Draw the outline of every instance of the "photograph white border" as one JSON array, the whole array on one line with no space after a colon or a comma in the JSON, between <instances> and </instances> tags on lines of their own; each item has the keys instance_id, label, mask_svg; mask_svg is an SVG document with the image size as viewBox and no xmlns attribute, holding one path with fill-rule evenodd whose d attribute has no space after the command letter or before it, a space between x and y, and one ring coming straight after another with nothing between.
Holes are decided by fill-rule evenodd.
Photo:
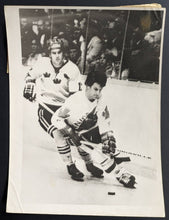
<instances>
[{"instance_id":1,"label":"photograph white border","mask_svg":"<svg viewBox=\"0 0 169 220\"><path fill-rule=\"evenodd\" d=\"M161 217L165 216L163 196L162 178L161 167L161 150L159 147L159 159L157 162L158 171L157 171L159 183L159 195L161 195L159 202L160 206L156 207L144 207L143 211L141 207L118 206L114 207L110 206L90 206L82 205L84 206L72 205L61 205L45 204L47 205L37 204L27 205L21 204L20 198L21 182L22 152L22 124L24 116L23 115L23 108L22 103L19 102L23 85L19 81L22 63L21 62L21 49L19 19L19 9L24 8L35 8L39 9L48 8L59 9L63 8L68 9L88 9L125 10L152 10L152 7L145 8L145 7L140 8L136 7L123 7L92 7L58 6L5 6L5 13L7 32L8 43L9 61L10 89L10 147L9 170L8 198L7 205L7 212L20 213L30 213L53 214L85 215L115 216L132 216ZM159 9L155 8L155 10L162 11L164 12L163 21L161 48L161 52L159 86L161 91L161 81L162 58L162 54L164 30L165 9ZM160 113L159 116L159 146L161 146L160 136ZM161 92L159 94L159 107L160 109L161 97Z\"/></svg>"}]
</instances>

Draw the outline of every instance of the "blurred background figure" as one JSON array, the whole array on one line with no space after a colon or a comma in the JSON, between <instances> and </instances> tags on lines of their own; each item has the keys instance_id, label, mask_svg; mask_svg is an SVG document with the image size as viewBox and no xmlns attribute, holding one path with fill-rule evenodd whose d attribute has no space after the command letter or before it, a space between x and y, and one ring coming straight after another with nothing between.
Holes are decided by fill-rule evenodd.
<instances>
[{"instance_id":1,"label":"blurred background figure","mask_svg":"<svg viewBox=\"0 0 169 220\"><path fill-rule=\"evenodd\" d=\"M71 44L70 42L69 49L69 56L70 60L76 64L77 64L78 61L80 56L80 50L77 44L76 44L72 42Z\"/></svg>"},{"instance_id":2,"label":"blurred background figure","mask_svg":"<svg viewBox=\"0 0 169 220\"><path fill-rule=\"evenodd\" d=\"M159 43L161 40L161 29L159 30L157 30L146 33L144 39L145 40L151 44L152 43Z\"/></svg>"},{"instance_id":3,"label":"blurred background figure","mask_svg":"<svg viewBox=\"0 0 169 220\"><path fill-rule=\"evenodd\" d=\"M55 37L62 41L67 51L65 53L68 58L78 66L82 75L87 76L89 72L93 69L101 68L108 77L116 79L152 82L151 81L158 83L160 49L161 39L162 17L162 12L158 11L130 11L116 10L112 11L106 10L97 10L67 9L20 9L20 21L22 52L22 63L25 65L32 65L39 55L48 57L48 44L51 38Z\"/></svg>"},{"instance_id":4,"label":"blurred background figure","mask_svg":"<svg viewBox=\"0 0 169 220\"><path fill-rule=\"evenodd\" d=\"M81 54L81 58L78 66L82 73L82 74L87 75L90 70L92 66L92 62L96 61L100 54L102 49L103 45L100 34L99 29L99 24L96 22L92 21L86 30L87 32L87 36L82 36L81 43L81 50L82 48ZM82 46L83 44L83 48Z\"/></svg>"},{"instance_id":5,"label":"blurred background figure","mask_svg":"<svg viewBox=\"0 0 169 220\"><path fill-rule=\"evenodd\" d=\"M30 46L30 37L29 35L31 26L30 26L27 18L26 17L22 17L20 20L21 33L21 37L22 51L22 60L24 64L26 58L28 55L30 51L29 44Z\"/></svg>"},{"instance_id":6,"label":"blurred background figure","mask_svg":"<svg viewBox=\"0 0 169 220\"><path fill-rule=\"evenodd\" d=\"M37 40L35 39L33 40L32 41L31 48L31 52L28 56L24 64L25 66L29 66L30 67L34 66L34 65L38 60L39 59L42 57L42 54L40 53L40 49L37 43Z\"/></svg>"}]
</instances>

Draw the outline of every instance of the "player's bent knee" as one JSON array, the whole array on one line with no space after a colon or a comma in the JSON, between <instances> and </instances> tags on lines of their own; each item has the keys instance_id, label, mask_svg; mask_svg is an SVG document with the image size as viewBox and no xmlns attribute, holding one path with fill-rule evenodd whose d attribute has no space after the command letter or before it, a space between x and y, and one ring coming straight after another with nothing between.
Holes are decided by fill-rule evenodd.
<instances>
[{"instance_id":1,"label":"player's bent knee","mask_svg":"<svg viewBox=\"0 0 169 220\"><path fill-rule=\"evenodd\" d=\"M63 146L67 144L67 142L64 137L62 133L57 129L55 129L52 134L53 134L54 139L57 146Z\"/></svg>"}]
</instances>

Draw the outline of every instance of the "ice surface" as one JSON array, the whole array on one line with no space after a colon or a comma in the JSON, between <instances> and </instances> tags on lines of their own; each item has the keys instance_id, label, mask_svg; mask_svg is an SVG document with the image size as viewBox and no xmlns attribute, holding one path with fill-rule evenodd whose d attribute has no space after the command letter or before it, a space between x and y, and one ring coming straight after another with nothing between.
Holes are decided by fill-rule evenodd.
<instances>
[{"instance_id":1,"label":"ice surface","mask_svg":"<svg viewBox=\"0 0 169 220\"><path fill-rule=\"evenodd\" d=\"M85 166L77 153L75 148L72 149L73 155L80 170L84 172L85 176L84 182L79 182L73 181L67 173L67 170L58 153L53 139L41 129L38 123L37 112L37 104L23 99L25 115L25 119L23 127L24 134L23 145L22 187L21 200L27 204L37 203L44 204L60 204L115 205L129 205L136 206L140 205L145 206L151 204L158 205L158 198L155 198L155 193L152 186L158 185L157 176L157 171L156 162L160 147L159 145L160 131L158 126L160 121L159 114L159 85L147 85L138 82L124 82L110 81L104 92L109 103L109 108L111 116L111 122L113 131L117 141L117 147L126 151L133 152L142 155L149 156L153 159L150 160L126 154L121 154L121 156L130 156L131 162L121 164L126 168L132 172L136 177L137 184L135 189L129 189L125 188L114 178L113 174L105 174L103 179L98 179L94 178L86 171ZM108 195L108 192L115 192L115 195Z\"/></svg>"}]
</instances>

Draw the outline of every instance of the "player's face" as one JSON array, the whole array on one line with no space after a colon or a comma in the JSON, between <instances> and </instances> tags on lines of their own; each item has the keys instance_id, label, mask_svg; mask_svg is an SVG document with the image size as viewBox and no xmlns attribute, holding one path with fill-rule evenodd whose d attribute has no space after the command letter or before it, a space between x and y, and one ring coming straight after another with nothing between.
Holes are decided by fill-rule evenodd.
<instances>
[{"instance_id":1,"label":"player's face","mask_svg":"<svg viewBox=\"0 0 169 220\"><path fill-rule=\"evenodd\" d=\"M64 60L64 56L62 51L60 50L62 49L57 48L56 49L52 49L50 54L52 65L53 63L54 67L58 68L59 67L63 64Z\"/></svg>"},{"instance_id":2,"label":"player's face","mask_svg":"<svg viewBox=\"0 0 169 220\"><path fill-rule=\"evenodd\" d=\"M102 87L97 83L95 83L91 86L87 86L86 88L86 92L87 98L91 101L93 101L100 98Z\"/></svg>"}]
</instances>

